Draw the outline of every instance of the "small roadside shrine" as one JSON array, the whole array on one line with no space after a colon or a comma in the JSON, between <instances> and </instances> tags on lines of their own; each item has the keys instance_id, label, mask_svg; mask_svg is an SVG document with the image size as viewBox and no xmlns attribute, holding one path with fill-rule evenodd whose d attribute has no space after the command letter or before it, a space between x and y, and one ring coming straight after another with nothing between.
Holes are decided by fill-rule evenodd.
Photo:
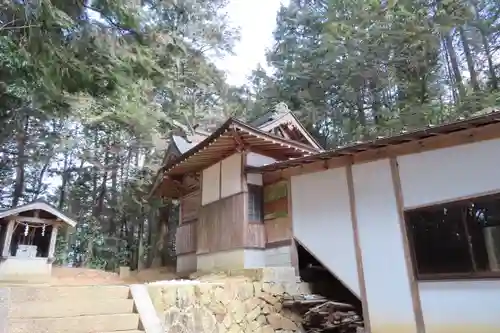
<instances>
[{"instance_id":1,"label":"small roadside shrine","mask_svg":"<svg viewBox=\"0 0 500 333\"><path fill-rule=\"evenodd\" d=\"M0 266L0 280L9 280L31 276L50 276L54 257L58 230L63 227L74 227L76 222L48 203L41 201L36 201L31 203L6 210L0 211L0 247L1 251Z\"/></svg>"}]
</instances>

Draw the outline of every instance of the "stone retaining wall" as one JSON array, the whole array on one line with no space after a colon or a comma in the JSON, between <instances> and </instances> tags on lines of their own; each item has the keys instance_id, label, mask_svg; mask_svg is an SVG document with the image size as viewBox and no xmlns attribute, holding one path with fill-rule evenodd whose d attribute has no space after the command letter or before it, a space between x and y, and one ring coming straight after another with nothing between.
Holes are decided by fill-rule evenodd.
<instances>
[{"instance_id":1,"label":"stone retaining wall","mask_svg":"<svg viewBox=\"0 0 500 333\"><path fill-rule=\"evenodd\" d=\"M152 284L148 286L149 292L157 313L164 325L166 333L272 333L276 332L283 333L300 332L300 317L292 312L282 309L282 300L285 295L297 295L309 292L307 284L289 280L271 281L265 277L277 277L268 272L258 278L249 276L221 278L214 281L194 281L174 282L162 284Z\"/></svg>"}]
</instances>

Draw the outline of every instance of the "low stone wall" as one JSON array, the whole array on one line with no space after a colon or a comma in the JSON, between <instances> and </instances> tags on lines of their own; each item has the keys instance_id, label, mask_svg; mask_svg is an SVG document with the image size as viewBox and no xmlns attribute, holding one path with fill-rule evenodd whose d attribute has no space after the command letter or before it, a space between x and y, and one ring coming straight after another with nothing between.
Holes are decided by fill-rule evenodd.
<instances>
[{"instance_id":1,"label":"low stone wall","mask_svg":"<svg viewBox=\"0 0 500 333\"><path fill-rule=\"evenodd\" d=\"M272 333L276 332L283 333L300 332L300 325L301 317L281 307L283 296L303 294L309 292L307 284L288 280L268 280L281 274L271 274L267 271L262 274L249 274L254 277L244 276L232 276L226 277L219 275L211 281L173 281L162 284L151 284L147 286L157 313L164 325L166 333Z\"/></svg>"}]
</instances>

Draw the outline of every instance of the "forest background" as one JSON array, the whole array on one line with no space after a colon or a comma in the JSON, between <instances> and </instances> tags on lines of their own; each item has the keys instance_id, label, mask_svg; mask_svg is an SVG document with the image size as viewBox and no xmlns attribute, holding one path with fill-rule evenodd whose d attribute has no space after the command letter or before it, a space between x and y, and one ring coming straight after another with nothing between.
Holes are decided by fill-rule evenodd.
<instances>
[{"instance_id":1,"label":"forest background","mask_svg":"<svg viewBox=\"0 0 500 333\"><path fill-rule=\"evenodd\" d=\"M390 135L481 113L484 109L500 105L500 2L493 0L292 0L278 11L272 47L267 52L267 70L257 66L244 86L231 86L226 81L225 73L216 67L213 60L231 53L238 38L238 31L230 25L224 11L226 0L0 0L0 207L7 208L42 198L76 217L80 224L71 234L59 236L57 263L114 270L117 266L146 267L171 264L175 258L176 203L147 196L167 146L170 134L190 130L196 125L209 130L230 116L251 120L274 108L278 102L285 102L325 148Z\"/></svg>"}]
</instances>

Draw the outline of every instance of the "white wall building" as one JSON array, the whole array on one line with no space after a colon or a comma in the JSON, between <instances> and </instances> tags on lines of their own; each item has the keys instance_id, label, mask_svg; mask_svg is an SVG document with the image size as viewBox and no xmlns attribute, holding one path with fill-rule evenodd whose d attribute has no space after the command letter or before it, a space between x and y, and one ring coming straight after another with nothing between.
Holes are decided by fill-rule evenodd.
<instances>
[{"instance_id":1,"label":"white wall building","mask_svg":"<svg viewBox=\"0 0 500 333\"><path fill-rule=\"evenodd\" d=\"M362 300L366 331L373 333L491 333L500 331L500 124L498 112L470 120L349 147L294 160L261 167L264 180L278 176L290 179L293 234L296 240L310 252Z\"/></svg>"}]
</instances>

